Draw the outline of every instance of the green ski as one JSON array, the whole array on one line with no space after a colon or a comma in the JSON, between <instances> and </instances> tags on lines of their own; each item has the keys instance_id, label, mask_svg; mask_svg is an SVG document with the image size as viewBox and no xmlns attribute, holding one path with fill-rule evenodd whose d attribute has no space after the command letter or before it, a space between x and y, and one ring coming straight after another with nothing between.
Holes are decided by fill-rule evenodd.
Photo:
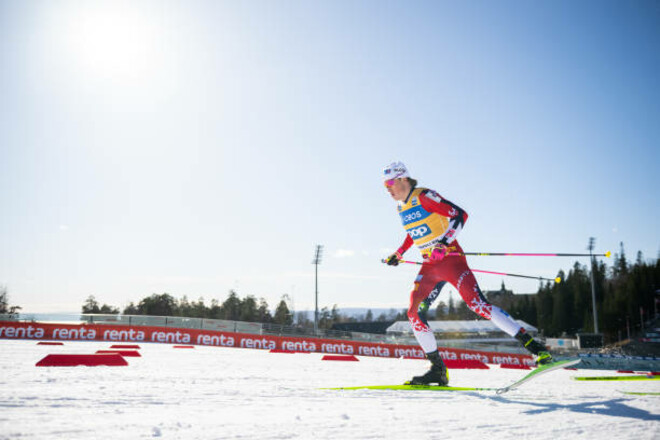
<instances>
[{"instance_id":1,"label":"green ski","mask_svg":"<svg viewBox=\"0 0 660 440\"><path fill-rule=\"evenodd\" d=\"M321 388L328 390L358 390L362 389L379 390L410 390L421 391L419 390L428 391L497 391L497 388L464 387L443 386L423 385L416 385L405 384L401 385L375 385L357 386L347 387L325 388Z\"/></svg>"},{"instance_id":2,"label":"green ski","mask_svg":"<svg viewBox=\"0 0 660 440\"><path fill-rule=\"evenodd\" d=\"M660 392L634 392L624 391L620 391L621 393L629 395L649 396L660 396Z\"/></svg>"},{"instance_id":3,"label":"green ski","mask_svg":"<svg viewBox=\"0 0 660 440\"><path fill-rule=\"evenodd\" d=\"M517 388L523 384L543 374L562 368L566 368L577 364L581 361L578 359L574 360L564 360L553 362L539 366L521 379L517 381L506 387L500 388L497 390L497 394L501 394Z\"/></svg>"},{"instance_id":4,"label":"green ski","mask_svg":"<svg viewBox=\"0 0 660 440\"><path fill-rule=\"evenodd\" d=\"M320 388L324 390L361 390L365 389L372 390L399 390L422 391L493 391L499 394L515 389L524 383L543 374L557 369L570 367L580 362L579 358L578 360L564 360L550 363L537 368L519 380L506 387L500 388L476 387L432 386L434 385L413 385L408 383L401 385L371 385L328 388Z\"/></svg>"},{"instance_id":5,"label":"green ski","mask_svg":"<svg viewBox=\"0 0 660 440\"><path fill-rule=\"evenodd\" d=\"M635 376L577 376L572 378L573 380L582 381L626 381L649 380L660 380L660 376L654 376L639 375Z\"/></svg>"}]
</instances>

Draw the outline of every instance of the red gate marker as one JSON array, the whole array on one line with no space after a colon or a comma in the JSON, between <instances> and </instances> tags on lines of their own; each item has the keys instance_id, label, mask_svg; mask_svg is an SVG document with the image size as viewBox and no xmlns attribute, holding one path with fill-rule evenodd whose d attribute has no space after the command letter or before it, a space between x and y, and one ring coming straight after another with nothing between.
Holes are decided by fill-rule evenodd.
<instances>
[{"instance_id":1,"label":"red gate marker","mask_svg":"<svg viewBox=\"0 0 660 440\"><path fill-rule=\"evenodd\" d=\"M352 355L326 355L322 357L322 360L337 361L359 361L359 359Z\"/></svg>"},{"instance_id":2,"label":"red gate marker","mask_svg":"<svg viewBox=\"0 0 660 440\"><path fill-rule=\"evenodd\" d=\"M141 357L140 353L138 351L130 350L99 350L95 353L98 354L111 354L115 353L120 355L124 357Z\"/></svg>"},{"instance_id":3,"label":"red gate marker","mask_svg":"<svg viewBox=\"0 0 660 440\"><path fill-rule=\"evenodd\" d=\"M112 354L49 354L34 365L38 367L64 367L87 366L126 366L129 364L120 354L114 353Z\"/></svg>"}]
</instances>

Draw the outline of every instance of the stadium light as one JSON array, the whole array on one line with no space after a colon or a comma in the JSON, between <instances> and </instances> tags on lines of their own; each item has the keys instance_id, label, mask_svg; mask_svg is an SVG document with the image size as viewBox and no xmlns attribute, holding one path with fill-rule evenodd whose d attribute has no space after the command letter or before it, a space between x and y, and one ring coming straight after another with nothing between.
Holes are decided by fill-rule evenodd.
<instances>
[{"instance_id":1,"label":"stadium light","mask_svg":"<svg viewBox=\"0 0 660 440\"><path fill-rule=\"evenodd\" d=\"M323 247L322 245L316 245L315 253L314 258L311 263L315 265L315 309L314 330L315 334L318 334L318 265L321 263Z\"/></svg>"}]
</instances>

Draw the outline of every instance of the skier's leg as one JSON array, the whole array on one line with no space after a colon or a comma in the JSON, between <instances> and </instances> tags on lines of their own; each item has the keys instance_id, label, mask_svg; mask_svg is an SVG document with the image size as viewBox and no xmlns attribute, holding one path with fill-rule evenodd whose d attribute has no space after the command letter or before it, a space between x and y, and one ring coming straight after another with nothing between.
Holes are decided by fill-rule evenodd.
<instances>
[{"instance_id":1,"label":"skier's leg","mask_svg":"<svg viewBox=\"0 0 660 440\"><path fill-rule=\"evenodd\" d=\"M410 294L410 301L407 315L414 334L419 344L426 354L437 350L437 343L432 331L428 324L426 313L430 304L429 298L435 292L436 298L439 291L434 289L438 282L428 270L425 265L420 271L416 279L412 290Z\"/></svg>"},{"instance_id":2,"label":"skier's leg","mask_svg":"<svg viewBox=\"0 0 660 440\"><path fill-rule=\"evenodd\" d=\"M483 317L490 320L500 329L520 341L525 348L536 356L536 362L539 364L545 364L553 361L552 357L544 346L525 332L524 328L517 322L505 311L499 307L488 303L480 289L474 276L463 257L461 262L459 257L454 262L453 276L448 274L447 277L457 289L463 299L471 310Z\"/></svg>"},{"instance_id":3,"label":"skier's leg","mask_svg":"<svg viewBox=\"0 0 660 440\"><path fill-rule=\"evenodd\" d=\"M529 351L536 356L536 363L541 365L553 362L553 359L550 353L548 352L546 347L528 334L526 332L524 328L521 328L519 332L514 337Z\"/></svg>"},{"instance_id":4,"label":"skier's leg","mask_svg":"<svg viewBox=\"0 0 660 440\"><path fill-rule=\"evenodd\" d=\"M451 277L450 281L456 288L468 307L475 313L491 321L500 329L511 336L515 336L522 327L506 312L497 306L490 304L484 296L480 289L476 280L471 270L465 265L456 264L454 274L458 274L458 276Z\"/></svg>"},{"instance_id":5,"label":"skier's leg","mask_svg":"<svg viewBox=\"0 0 660 440\"><path fill-rule=\"evenodd\" d=\"M407 314L414 334L419 344L424 351L426 356L432 364L430 370L422 376L415 376L411 381L412 384L422 384L437 383L440 385L448 385L448 380L446 368L437 350L437 343L432 331L428 324L426 314L429 307L432 302L437 296L445 282L438 281L432 272L429 272L429 267L423 266L415 281L413 289L410 296L410 303Z\"/></svg>"}]
</instances>

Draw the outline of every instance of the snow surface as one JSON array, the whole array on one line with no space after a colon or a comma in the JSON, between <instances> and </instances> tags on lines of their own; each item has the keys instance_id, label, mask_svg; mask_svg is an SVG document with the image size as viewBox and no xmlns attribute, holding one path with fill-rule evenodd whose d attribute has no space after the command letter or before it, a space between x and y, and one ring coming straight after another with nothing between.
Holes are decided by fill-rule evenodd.
<instances>
[{"instance_id":1,"label":"snow surface","mask_svg":"<svg viewBox=\"0 0 660 440\"><path fill-rule=\"evenodd\" d=\"M499 396L492 392L381 391L373 390L339 391L319 389L325 387L387 384L398 384L426 370L427 362L418 360L361 357L359 362L321 361L322 354L287 354L256 350L197 346L193 349L175 349L172 345L140 343L142 358L128 357L129 367L35 367L35 363L49 353L90 353L111 347L109 342L65 342L63 346L38 346L35 341L0 340L0 439L132 439L151 438L174 439L477 439L593 439L660 439L660 395L626 395L621 391L660 392L660 381L582 382L570 380L574 375L613 375L612 371L557 371L538 378L517 390ZM506 370L492 365L490 370L450 370L451 385L459 386L496 387L506 385L525 374L525 370Z\"/></svg>"}]
</instances>

